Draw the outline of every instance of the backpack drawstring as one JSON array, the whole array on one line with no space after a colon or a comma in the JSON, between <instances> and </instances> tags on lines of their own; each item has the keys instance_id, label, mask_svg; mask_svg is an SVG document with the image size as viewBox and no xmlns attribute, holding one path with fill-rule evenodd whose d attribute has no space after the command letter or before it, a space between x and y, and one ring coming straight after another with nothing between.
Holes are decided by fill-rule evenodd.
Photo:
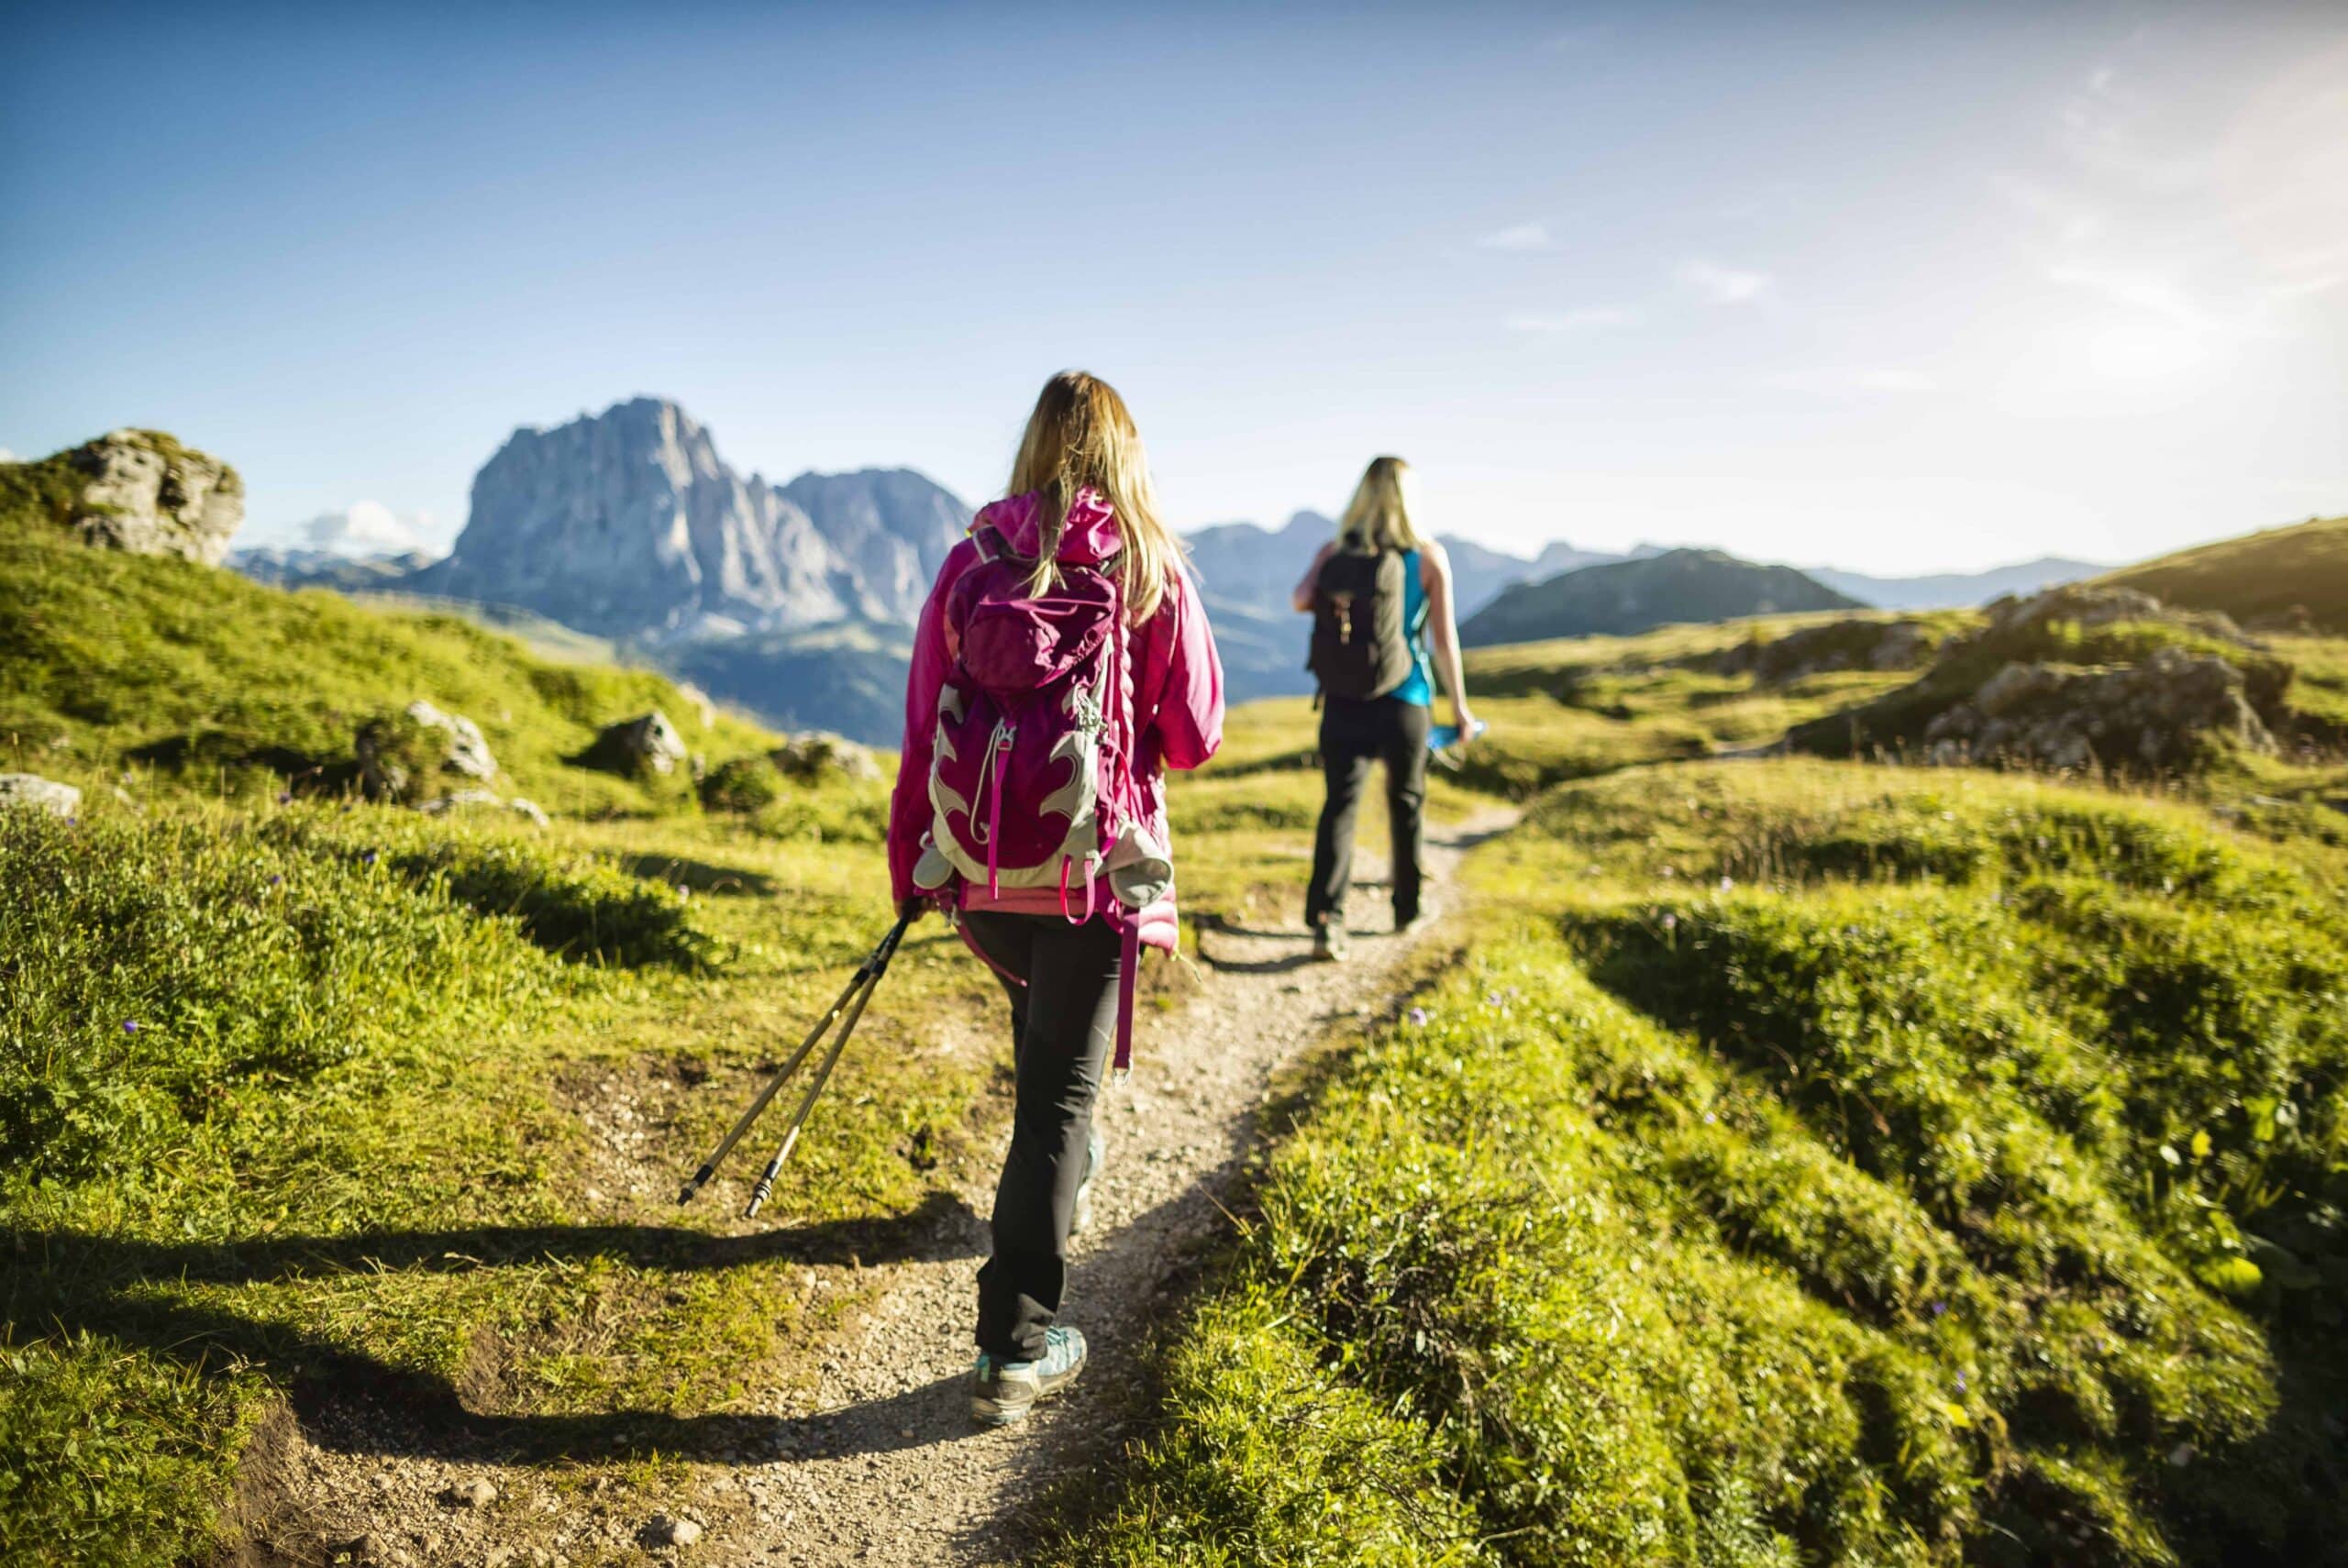
<instances>
[{"instance_id":1,"label":"backpack drawstring","mask_svg":"<svg viewBox=\"0 0 2348 1568\"><path fill-rule=\"evenodd\" d=\"M1002 778L1007 764L1006 755L1015 736L1015 727L1006 720L998 722L982 761L978 787L980 791L990 790L987 822L981 836L987 846L988 894L991 900L999 897L998 848Z\"/></svg>"}]
</instances>

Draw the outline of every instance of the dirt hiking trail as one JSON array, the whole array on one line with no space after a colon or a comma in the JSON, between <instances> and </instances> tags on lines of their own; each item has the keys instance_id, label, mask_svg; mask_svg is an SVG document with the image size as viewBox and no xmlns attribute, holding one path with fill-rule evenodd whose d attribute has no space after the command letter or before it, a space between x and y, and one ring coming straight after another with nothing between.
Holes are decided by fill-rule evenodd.
<instances>
[{"instance_id":1,"label":"dirt hiking trail","mask_svg":"<svg viewBox=\"0 0 2348 1568\"><path fill-rule=\"evenodd\" d=\"M1412 947L1444 940L1456 868L1466 848L1510 826L1515 812L1498 808L1427 830L1426 875L1434 927L1412 940L1388 932L1383 855L1358 853L1351 955L1342 964L1313 963L1303 931L1202 927L1201 977L1174 1010L1138 1019L1135 1072L1105 1093L1096 1116L1108 1144L1088 1231L1078 1238L1063 1320L1085 1331L1091 1355L1081 1378L1018 1427L991 1432L972 1425L967 1397L975 1284L1007 1121L952 1202L931 1204L924 1235L903 1260L865 1265L859 1278L869 1303L822 1348L815 1398L764 1418L732 1418L733 1446L692 1465L664 1514L605 1491L595 1474L462 1460L443 1445L314 1443L307 1421L281 1423L266 1462L285 1518L300 1517L300 1543L264 1526L236 1561L251 1563L482 1564L487 1568L607 1563L869 1564L878 1568L1017 1562L1038 1540L1032 1507L1051 1480L1111 1456L1146 1419L1138 1354L1192 1274L1203 1249L1220 1234L1276 1070L1337 1025L1379 1015L1396 1001Z\"/></svg>"}]
</instances>

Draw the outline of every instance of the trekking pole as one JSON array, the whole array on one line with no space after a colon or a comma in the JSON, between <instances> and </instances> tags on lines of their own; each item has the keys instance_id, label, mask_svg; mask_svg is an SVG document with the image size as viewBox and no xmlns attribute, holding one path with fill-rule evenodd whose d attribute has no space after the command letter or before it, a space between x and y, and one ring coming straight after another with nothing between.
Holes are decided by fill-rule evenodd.
<instances>
[{"instance_id":1,"label":"trekking pole","mask_svg":"<svg viewBox=\"0 0 2348 1568\"><path fill-rule=\"evenodd\" d=\"M744 1214L745 1219L755 1218L770 1196L776 1177L792 1150L808 1116L885 972L908 922L902 920L885 938L868 964L869 974L841 1022L835 1038L797 1107L781 1144L759 1178Z\"/></svg>"},{"instance_id":2,"label":"trekking pole","mask_svg":"<svg viewBox=\"0 0 2348 1568\"><path fill-rule=\"evenodd\" d=\"M780 1066L714 1151L680 1189L678 1204L686 1204L713 1177L717 1167L766 1109L783 1084L798 1068L859 989L885 966L909 923L902 919L858 967L835 1002L821 1016L789 1058Z\"/></svg>"}]
</instances>

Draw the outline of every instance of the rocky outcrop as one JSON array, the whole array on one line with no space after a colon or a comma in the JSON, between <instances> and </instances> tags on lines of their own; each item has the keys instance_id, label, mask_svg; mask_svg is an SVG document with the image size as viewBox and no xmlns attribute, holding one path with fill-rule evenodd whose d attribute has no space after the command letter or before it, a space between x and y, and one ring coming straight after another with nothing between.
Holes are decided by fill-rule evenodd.
<instances>
[{"instance_id":1,"label":"rocky outcrop","mask_svg":"<svg viewBox=\"0 0 2348 1568\"><path fill-rule=\"evenodd\" d=\"M550 430L519 429L475 477L469 521L451 555L406 580L412 591L521 606L585 631L659 638L704 636L850 619L911 622L941 560L969 517L952 495L907 470L799 479L785 490L736 472L721 459L710 434L673 403L642 397Z\"/></svg>"},{"instance_id":2,"label":"rocky outcrop","mask_svg":"<svg viewBox=\"0 0 2348 1568\"><path fill-rule=\"evenodd\" d=\"M469 718L443 712L429 702L418 699L399 713L376 715L360 725L354 739L363 787L371 798L402 801L426 790L431 779L447 774L482 781L495 777L496 763L479 727Z\"/></svg>"},{"instance_id":3,"label":"rocky outcrop","mask_svg":"<svg viewBox=\"0 0 2348 1568\"><path fill-rule=\"evenodd\" d=\"M1850 620L1801 628L1775 639L1748 641L1712 656L1711 666L1719 674L1750 674L1764 684L1783 684L1818 674L1853 670L1891 671L1923 668L1931 659L1938 640L1927 624L1905 620Z\"/></svg>"},{"instance_id":4,"label":"rocky outcrop","mask_svg":"<svg viewBox=\"0 0 2348 1568\"><path fill-rule=\"evenodd\" d=\"M1997 602L1979 630L1944 645L1919 680L1861 707L1798 726L1787 738L1789 747L1832 755L1867 755L1935 762L2161 775L2198 771L2228 753L2273 751L2278 728L2302 742L2304 723L2287 705L2294 668L2222 615L2180 611L2133 589L2082 584Z\"/></svg>"},{"instance_id":5,"label":"rocky outcrop","mask_svg":"<svg viewBox=\"0 0 2348 1568\"><path fill-rule=\"evenodd\" d=\"M769 753L769 760L784 777L803 783L817 783L827 779L876 780L884 775L873 750L826 731L808 731L793 735Z\"/></svg>"},{"instance_id":6,"label":"rocky outcrop","mask_svg":"<svg viewBox=\"0 0 2348 1568\"><path fill-rule=\"evenodd\" d=\"M668 775L690 759L688 750L673 724L663 712L657 710L606 726L577 761L585 766L630 776Z\"/></svg>"},{"instance_id":7,"label":"rocky outcrop","mask_svg":"<svg viewBox=\"0 0 2348 1568\"><path fill-rule=\"evenodd\" d=\"M57 816L70 818L77 815L83 793L78 788L26 773L0 773L0 810L17 809L46 811Z\"/></svg>"},{"instance_id":8,"label":"rocky outcrop","mask_svg":"<svg viewBox=\"0 0 2348 1568\"><path fill-rule=\"evenodd\" d=\"M235 469L161 432L124 428L37 463L8 466L15 480L6 490L34 500L31 509L69 528L94 546L136 554L177 556L206 565L219 565L243 516L244 486Z\"/></svg>"},{"instance_id":9,"label":"rocky outcrop","mask_svg":"<svg viewBox=\"0 0 2348 1568\"><path fill-rule=\"evenodd\" d=\"M2246 694L2243 673L2223 657L2164 646L2135 666L2087 670L2043 663L2008 663L1972 697L1933 717L1923 733L1929 759L1936 763L1997 762L2069 771L2097 768L2162 772L2187 771L2210 759L2214 745L2265 754L2275 749L2274 738Z\"/></svg>"}]
</instances>

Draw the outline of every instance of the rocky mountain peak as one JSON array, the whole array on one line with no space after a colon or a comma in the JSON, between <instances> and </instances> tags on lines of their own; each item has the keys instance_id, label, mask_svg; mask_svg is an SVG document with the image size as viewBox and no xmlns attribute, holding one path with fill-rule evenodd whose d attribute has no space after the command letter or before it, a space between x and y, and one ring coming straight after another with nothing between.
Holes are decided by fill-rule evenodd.
<instances>
[{"instance_id":1,"label":"rocky mountain peak","mask_svg":"<svg viewBox=\"0 0 2348 1568\"><path fill-rule=\"evenodd\" d=\"M475 477L469 520L451 554L413 580L421 591L522 606L586 631L622 635L705 635L852 620L911 621L937 566L970 514L953 495L910 469L803 476L785 488L737 474L722 459L712 434L673 401L640 396L551 428L518 428Z\"/></svg>"}]
</instances>

